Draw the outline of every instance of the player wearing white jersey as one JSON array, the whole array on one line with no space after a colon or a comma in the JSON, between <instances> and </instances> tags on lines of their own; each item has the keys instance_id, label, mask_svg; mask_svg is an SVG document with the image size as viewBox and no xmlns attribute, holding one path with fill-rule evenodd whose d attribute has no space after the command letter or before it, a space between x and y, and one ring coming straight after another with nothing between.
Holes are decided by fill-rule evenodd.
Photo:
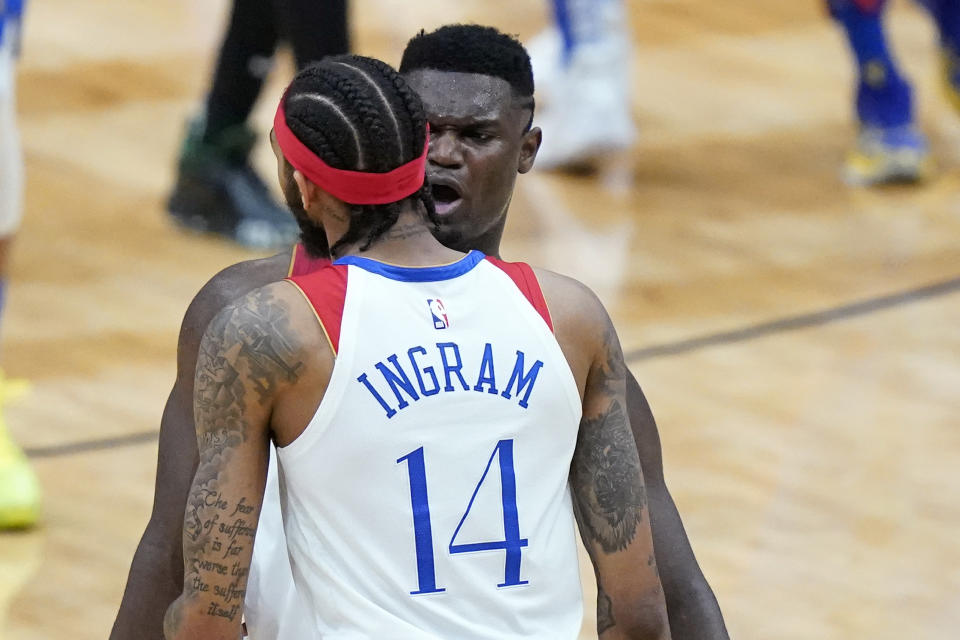
<instances>
[{"instance_id":1,"label":"player wearing white jersey","mask_svg":"<svg viewBox=\"0 0 960 640\"><path fill-rule=\"evenodd\" d=\"M418 98L388 65L368 58L350 57L325 61L298 74L283 98L273 127L281 175L292 171L307 215L324 229L337 263L325 273L260 288L221 312L206 331L198 360L195 399L200 460L184 520L184 591L167 613L164 630L169 638L236 638L272 438L279 450L284 522L296 582L317 638L575 637L579 630L579 589L573 533L573 511L598 575L600 632L603 638L669 638L665 606L654 559L639 459L625 413L625 366L615 331L597 299L576 281L516 265L496 265L477 252L466 255L444 247L430 234L437 217L423 179L427 123Z\"/></svg>"},{"instance_id":2,"label":"player wearing white jersey","mask_svg":"<svg viewBox=\"0 0 960 640\"><path fill-rule=\"evenodd\" d=\"M370 637L575 638L581 626L581 592L571 503L567 480L581 416L581 403L576 382L550 327L551 320L532 271L524 265L495 262L475 251L447 266L422 268L399 267L351 255L314 274L293 280L316 309L337 356L323 401L307 428L293 443L279 450L287 533L296 584L323 638L350 630Z\"/></svg>"},{"instance_id":3,"label":"player wearing white jersey","mask_svg":"<svg viewBox=\"0 0 960 640\"><path fill-rule=\"evenodd\" d=\"M441 242L464 251L478 249L491 256L499 256L503 228L516 177L531 170L540 140L540 129L531 126L533 85L529 59L520 43L495 29L478 25L451 25L413 37L404 52L400 70L421 97L432 129L427 171L434 195L443 205ZM199 341L211 320L227 303L255 289L288 276L310 273L329 263L325 232L307 219L291 172L279 176L288 202L314 255L301 244L273 257L242 262L218 273L199 291L185 315L178 343L177 377L161 419L156 492L152 515L137 550L110 640L142 640L162 638L162 615L181 591L183 571L181 538L184 508L198 459L192 400ZM643 469L656 554L674 637L724 640L727 636L718 604L699 567L665 482L657 425L639 383L627 371L627 408ZM245 600L246 625L251 640L270 640L302 637L296 626L307 622L295 591L281 521L276 465L271 462Z\"/></svg>"}]
</instances>

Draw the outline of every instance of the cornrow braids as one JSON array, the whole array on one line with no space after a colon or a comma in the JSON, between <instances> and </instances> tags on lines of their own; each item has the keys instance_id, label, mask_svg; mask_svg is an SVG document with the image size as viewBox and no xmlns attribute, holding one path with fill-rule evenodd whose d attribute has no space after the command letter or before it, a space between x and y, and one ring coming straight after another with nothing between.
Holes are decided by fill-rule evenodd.
<instances>
[{"instance_id":1,"label":"cornrow braids","mask_svg":"<svg viewBox=\"0 0 960 640\"><path fill-rule=\"evenodd\" d=\"M388 172L419 157L426 143L426 120L421 101L394 69L382 61L355 55L344 55L325 59L302 70L290 84L284 98L287 124L296 137L323 161L333 168L376 173ZM350 221L347 233L329 250L332 255L347 245L362 241L360 250L364 251L397 222L405 201L415 199L422 204L430 221L436 229L439 224L430 190L426 183L418 192L400 201L381 205L349 205Z\"/></svg>"},{"instance_id":2,"label":"cornrow braids","mask_svg":"<svg viewBox=\"0 0 960 640\"><path fill-rule=\"evenodd\" d=\"M364 80L368 82L373 90L377 92L378 96L386 103L386 98L379 86L364 70L353 67L342 62L338 62L351 72L359 74ZM403 138L400 132L400 126L396 114L392 111L388 111L387 114L391 122L395 134L398 140L399 150L398 161L402 162L402 158L404 154L403 143Z\"/></svg>"},{"instance_id":3,"label":"cornrow braids","mask_svg":"<svg viewBox=\"0 0 960 640\"><path fill-rule=\"evenodd\" d=\"M426 140L427 117L419 94L410 87L400 74L395 71L389 64L377 59L368 59L371 66L380 73L383 79L391 83L396 94L400 99L404 107L400 114L410 131L411 135L418 147L413 150L414 155L422 153ZM430 186L426 183L416 195L424 206L435 231L439 230L441 223L435 209L435 204ZM422 140L419 135L423 134Z\"/></svg>"}]
</instances>

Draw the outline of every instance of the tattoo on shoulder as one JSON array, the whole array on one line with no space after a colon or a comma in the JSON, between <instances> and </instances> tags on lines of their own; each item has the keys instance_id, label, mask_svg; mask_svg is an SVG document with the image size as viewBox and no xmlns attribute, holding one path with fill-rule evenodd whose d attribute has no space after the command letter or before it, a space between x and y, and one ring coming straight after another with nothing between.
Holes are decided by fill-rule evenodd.
<instances>
[{"instance_id":1,"label":"tattoo on shoulder","mask_svg":"<svg viewBox=\"0 0 960 640\"><path fill-rule=\"evenodd\" d=\"M604 335L605 357L601 369L597 374L599 378L597 384L608 393L613 393L613 383L625 379L627 369L616 333L612 323L608 322Z\"/></svg>"},{"instance_id":2,"label":"tattoo on shoulder","mask_svg":"<svg viewBox=\"0 0 960 640\"><path fill-rule=\"evenodd\" d=\"M285 310L268 290L261 289L249 295L241 303L232 305L216 317L207 331L207 335L201 346L196 382L201 390L204 402L235 399L230 397L218 398L217 394L224 390L225 385L234 383L239 375L229 360L246 367L245 382L258 394L261 404L268 401L280 380L295 382L299 377L304 363L296 360L290 337L292 333Z\"/></svg>"}]
</instances>

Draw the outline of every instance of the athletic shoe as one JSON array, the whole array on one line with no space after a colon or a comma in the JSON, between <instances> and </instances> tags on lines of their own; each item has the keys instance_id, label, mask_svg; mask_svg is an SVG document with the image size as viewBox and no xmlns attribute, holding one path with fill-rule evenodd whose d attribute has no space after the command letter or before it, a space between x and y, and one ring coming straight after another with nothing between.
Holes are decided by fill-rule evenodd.
<instances>
[{"instance_id":1,"label":"athletic shoe","mask_svg":"<svg viewBox=\"0 0 960 640\"><path fill-rule=\"evenodd\" d=\"M249 164L248 157L255 140L255 134L245 127L241 126L225 130L213 144L203 140L202 119L191 122L180 158L177 182L168 201L168 210L175 222L185 228L196 232L216 234L251 249L274 249L288 246L297 241L299 229L291 213L276 202L263 182Z\"/></svg>"},{"instance_id":2,"label":"athletic shoe","mask_svg":"<svg viewBox=\"0 0 960 640\"><path fill-rule=\"evenodd\" d=\"M0 409L0 530L31 527L36 524L40 515L41 494L38 480L24 453L13 441L7 429ZM0 404L24 392L26 388L25 382L5 379L0 371Z\"/></svg>"},{"instance_id":3,"label":"athletic shoe","mask_svg":"<svg viewBox=\"0 0 960 640\"><path fill-rule=\"evenodd\" d=\"M933 163L926 138L913 124L898 127L884 128L868 126L862 126L855 148L848 154L845 166L844 176L846 183L857 186L868 186L893 183L905 183L921 181L929 177L933 169Z\"/></svg>"}]
</instances>

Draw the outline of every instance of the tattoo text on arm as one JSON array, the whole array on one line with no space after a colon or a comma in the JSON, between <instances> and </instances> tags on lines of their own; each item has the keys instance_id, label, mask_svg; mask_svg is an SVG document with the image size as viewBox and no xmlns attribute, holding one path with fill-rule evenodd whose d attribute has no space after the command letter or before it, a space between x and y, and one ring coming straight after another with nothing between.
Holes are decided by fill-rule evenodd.
<instances>
[{"instance_id":1,"label":"tattoo text on arm","mask_svg":"<svg viewBox=\"0 0 960 640\"><path fill-rule=\"evenodd\" d=\"M205 615L236 621L242 610L248 568L237 559L251 550L256 530L256 496L247 495L225 498L221 489L229 478L229 465L237 450L250 436L250 408L269 404L279 384L297 380L303 367L291 346L290 328L285 311L267 290L258 290L220 313L211 324L200 346L195 383L195 413L199 452L199 465L188 497L184 527L184 599ZM175 632L181 613L174 611L166 620L168 632Z\"/></svg>"}]
</instances>

